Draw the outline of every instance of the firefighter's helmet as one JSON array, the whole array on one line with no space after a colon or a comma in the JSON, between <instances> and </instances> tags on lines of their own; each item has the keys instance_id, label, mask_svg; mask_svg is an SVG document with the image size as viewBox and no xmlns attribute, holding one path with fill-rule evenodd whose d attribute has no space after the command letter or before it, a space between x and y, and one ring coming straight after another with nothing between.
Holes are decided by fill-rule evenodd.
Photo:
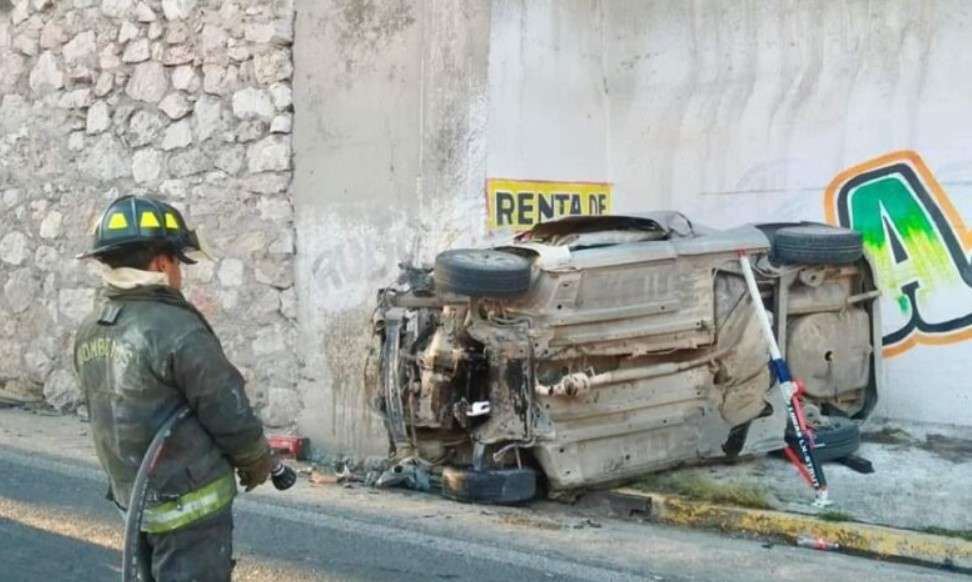
<instances>
[{"instance_id":1,"label":"firefighter's helmet","mask_svg":"<svg viewBox=\"0 0 972 582\"><path fill-rule=\"evenodd\" d=\"M105 211L95 227L93 246L91 250L82 254L77 258L97 257L139 246L151 245L170 252L184 263L195 264L198 260L189 255L198 255L207 256L195 231L189 229L181 213L171 205L151 197L131 196L124 196L112 202Z\"/></svg>"}]
</instances>

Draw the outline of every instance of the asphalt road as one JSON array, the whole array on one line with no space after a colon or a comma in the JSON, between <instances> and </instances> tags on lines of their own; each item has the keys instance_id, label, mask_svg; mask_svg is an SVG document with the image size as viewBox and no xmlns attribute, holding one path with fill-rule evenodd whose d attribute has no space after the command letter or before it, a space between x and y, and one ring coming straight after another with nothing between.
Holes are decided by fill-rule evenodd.
<instances>
[{"instance_id":1,"label":"asphalt road","mask_svg":"<svg viewBox=\"0 0 972 582\"><path fill-rule=\"evenodd\" d=\"M578 517L575 510L546 506L523 509L482 508L452 503L426 495L311 487L301 482L291 496L274 492L244 495L237 501L236 555L239 559L235 580L331 580L745 580L768 579L860 580L880 578L886 580L950 579L947 573L913 566L884 564L837 554L829 554L647 524ZM0 581L69 581L118 580L122 523L118 514L104 498L105 482L99 470L88 463L0 447Z\"/></svg>"}]
</instances>

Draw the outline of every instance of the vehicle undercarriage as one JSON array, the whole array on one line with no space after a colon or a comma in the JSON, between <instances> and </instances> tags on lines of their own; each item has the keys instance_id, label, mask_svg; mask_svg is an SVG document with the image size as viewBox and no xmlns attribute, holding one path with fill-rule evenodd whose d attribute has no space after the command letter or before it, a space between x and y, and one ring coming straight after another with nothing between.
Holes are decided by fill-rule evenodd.
<instances>
[{"instance_id":1,"label":"vehicle undercarriage","mask_svg":"<svg viewBox=\"0 0 972 582\"><path fill-rule=\"evenodd\" d=\"M694 224L677 212L639 216L566 219L537 226L508 245L497 248L447 251L438 256L435 268L406 267L398 283L380 291L374 326L380 345L375 380L395 459L442 472L444 493L460 499L498 503L523 501L543 492L554 495L621 482L652 472L705 459L763 453L786 447L787 418L768 365L768 355L739 266L739 253L746 253L754 263L763 304L772 316L775 335L795 376L803 381L805 404L821 439L828 429L846 436L853 420L866 417L876 403L880 374L879 325L874 280L856 233L819 225L758 225L717 232ZM857 443L831 442L834 454Z\"/></svg>"}]
</instances>

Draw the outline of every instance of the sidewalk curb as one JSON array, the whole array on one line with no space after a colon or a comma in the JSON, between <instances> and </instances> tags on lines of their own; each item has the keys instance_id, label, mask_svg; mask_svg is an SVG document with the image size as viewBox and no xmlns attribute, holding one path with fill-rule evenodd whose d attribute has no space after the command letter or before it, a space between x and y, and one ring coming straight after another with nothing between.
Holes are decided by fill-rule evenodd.
<instances>
[{"instance_id":1,"label":"sidewalk curb","mask_svg":"<svg viewBox=\"0 0 972 582\"><path fill-rule=\"evenodd\" d=\"M671 495L644 492L629 488L619 488L609 494L619 506L627 508L631 513L643 513L659 523L785 538L793 543L797 537L808 535L841 545L839 550L877 558L910 561L962 571L972 571L972 543L961 539L854 522L829 522L807 515L713 504Z\"/></svg>"}]
</instances>

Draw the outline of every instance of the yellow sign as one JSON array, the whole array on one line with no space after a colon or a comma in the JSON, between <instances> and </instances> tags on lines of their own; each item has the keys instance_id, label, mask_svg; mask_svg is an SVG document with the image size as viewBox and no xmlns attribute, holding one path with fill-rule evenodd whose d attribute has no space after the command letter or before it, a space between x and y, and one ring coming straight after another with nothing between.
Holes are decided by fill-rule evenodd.
<instances>
[{"instance_id":1,"label":"yellow sign","mask_svg":"<svg viewBox=\"0 0 972 582\"><path fill-rule=\"evenodd\" d=\"M487 180L488 227L492 230L507 229L518 231L528 230L534 225L565 216L610 214L613 206L613 191L611 183L532 181L492 178Z\"/></svg>"}]
</instances>

